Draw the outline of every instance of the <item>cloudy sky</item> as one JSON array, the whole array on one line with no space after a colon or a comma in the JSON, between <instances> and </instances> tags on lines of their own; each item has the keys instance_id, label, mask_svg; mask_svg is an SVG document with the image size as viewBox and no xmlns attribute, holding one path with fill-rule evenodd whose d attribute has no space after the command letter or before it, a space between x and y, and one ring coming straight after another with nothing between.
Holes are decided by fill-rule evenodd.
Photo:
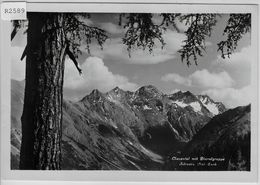
<instances>
[{"instance_id":1,"label":"cloudy sky","mask_svg":"<svg viewBox=\"0 0 260 185\"><path fill-rule=\"evenodd\" d=\"M125 90L133 91L144 85L153 85L165 93L172 93L178 90L186 91L188 90L196 94L207 94L214 100L223 102L226 106L231 107L248 104L250 101L251 88L250 83L250 65L252 61L252 53L250 45L250 34L245 35L240 42L235 53L228 59L222 59L217 51L217 43L224 38L222 34L228 15L222 15L212 32L212 36L206 39L207 49L203 56L198 58L198 65L192 65L189 67L184 63L181 62L180 57L177 51L182 47L182 41L186 38L184 33L186 26L180 23L178 25L180 32L178 33L172 29L167 30L163 36L167 45L162 51L159 44L152 54L146 51L140 50L133 51L130 58L125 47L122 43L122 36L125 30L118 25L118 18L117 14L92 14L91 19L87 20L88 24L98 26L106 30L110 38L106 42L102 51L94 42L91 46L91 54L86 53L84 45L80 48L84 52L78 59L84 74L80 77L72 61L67 58L65 64L65 77L64 86L66 98L70 99L74 101L80 99L96 88L103 92L106 92L117 86ZM26 41L26 37L21 30L14 39L12 45L12 68L11 74L13 79L19 80L23 80L25 75L25 61L19 61L23 51ZM153 21L159 21L156 17Z\"/></svg>"}]
</instances>

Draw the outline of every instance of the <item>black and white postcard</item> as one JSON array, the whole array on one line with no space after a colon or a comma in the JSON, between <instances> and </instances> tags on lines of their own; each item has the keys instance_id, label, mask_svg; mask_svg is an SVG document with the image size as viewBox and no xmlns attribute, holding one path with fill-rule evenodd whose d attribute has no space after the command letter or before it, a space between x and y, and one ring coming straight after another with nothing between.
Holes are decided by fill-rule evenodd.
<instances>
[{"instance_id":1,"label":"black and white postcard","mask_svg":"<svg viewBox=\"0 0 260 185\"><path fill-rule=\"evenodd\" d=\"M228 175L232 175L241 181L254 181L256 177L257 161L258 111L257 78L258 74L257 57L257 8L253 5L194 5L117 3L113 4L91 4L83 3L71 8L69 4L57 5L54 9L50 3L46 8L27 9L27 20L13 20L3 23L9 27L1 36L9 47L0 49L9 63L6 68L1 59L1 106L5 106L5 122L1 121L1 135L4 148L4 174L9 177L28 177L28 172L41 173L40 178L52 179L48 174L59 171L57 179L70 179L69 173L89 176L94 173L95 178L114 180L112 176L136 174L138 181L143 174L146 181L149 173L152 179L179 174L178 180L186 181L185 174L198 173L201 180L206 172L214 180L214 174L222 176L224 181L230 181Z\"/></svg>"}]
</instances>

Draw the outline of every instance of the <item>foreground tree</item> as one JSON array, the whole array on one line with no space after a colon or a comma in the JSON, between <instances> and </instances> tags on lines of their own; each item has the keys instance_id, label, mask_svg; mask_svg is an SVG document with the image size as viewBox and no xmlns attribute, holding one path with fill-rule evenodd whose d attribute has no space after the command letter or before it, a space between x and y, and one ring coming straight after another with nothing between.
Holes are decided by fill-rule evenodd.
<instances>
[{"instance_id":1,"label":"foreground tree","mask_svg":"<svg viewBox=\"0 0 260 185\"><path fill-rule=\"evenodd\" d=\"M78 49L80 39L84 36L86 37L86 43L88 44L92 38L96 38L101 45L106 39L103 31L94 27L89 27L79 20L74 16L60 14L28 13L28 29L27 34L28 36L27 45L23 55L27 55L26 62L26 80L24 102L24 107L22 117L22 141L20 159L20 169L60 169L61 153L62 109L63 91L64 63L66 54L73 60L80 73L82 73L73 55ZM82 34L81 38L77 37L77 34ZM73 39L73 45L69 42ZM70 37L67 33L72 33Z\"/></svg>"},{"instance_id":2,"label":"foreground tree","mask_svg":"<svg viewBox=\"0 0 260 185\"><path fill-rule=\"evenodd\" d=\"M26 82L25 89L24 106L22 118L22 141L20 159L20 169L47 169L51 170L60 169L61 157L62 112L64 66L65 56L67 55L71 58L80 74L82 72L76 60L77 56L81 52L79 48L83 43L88 51L92 41L95 40L101 47L108 37L104 30L93 26L89 26L85 20L91 16L89 14L55 13L28 13L27 45L23 54L22 58L26 56ZM158 15L150 14L119 14L119 24L124 26L126 32L123 38L123 43L127 45L127 49L130 55L132 49L147 49L152 53L156 42L160 42L162 49L166 43L161 35L171 26L178 32L177 21L183 22L189 27L185 32L187 37L182 48L179 52L183 61L190 65L193 60L196 65L198 60L197 56L202 56L206 48L205 39L210 36L212 28L216 24L218 15L214 14L162 14ZM226 35L227 39L220 42L218 46L223 58L230 55L236 48L238 42L244 34L251 30L251 14L231 14L224 32ZM20 26L19 21L14 22L14 29L11 36L12 39ZM153 20L154 16L161 16L161 24L155 24Z\"/></svg>"}]
</instances>

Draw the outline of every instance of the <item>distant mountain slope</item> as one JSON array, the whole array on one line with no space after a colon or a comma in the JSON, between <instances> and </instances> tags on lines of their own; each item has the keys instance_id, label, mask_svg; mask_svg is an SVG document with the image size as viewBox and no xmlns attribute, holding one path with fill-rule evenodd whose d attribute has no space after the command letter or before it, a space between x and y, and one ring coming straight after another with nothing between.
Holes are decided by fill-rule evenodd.
<instances>
[{"instance_id":1,"label":"distant mountain slope","mask_svg":"<svg viewBox=\"0 0 260 185\"><path fill-rule=\"evenodd\" d=\"M169 153L180 151L211 119L215 114L223 112L226 110L223 104L215 102L208 97L206 102L205 97L193 95L191 92L179 92L169 95L164 94L152 85L140 87L136 92L125 91L117 87L106 93L102 93L96 89L77 102L63 101L63 131L62 146L63 154L62 169L112 169L116 170L120 169L137 170L157 170L164 169L164 159ZM20 119L22 112L24 83L12 80L12 109L11 113L12 119L11 139L12 149L11 155L12 161L12 168L17 168L19 163L19 154L21 138L21 124Z\"/></svg>"},{"instance_id":2,"label":"distant mountain slope","mask_svg":"<svg viewBox=\"0 0 260 185\"><path fill-rule=\"evenodd\" d=\"M132 132L130 128L122 122L115 127L113 121L106 123L98 113L98 109L105 105L106 103L99 107L99 103L96 111L92 109L96 105L93 103L97 97L97 92L93 92L93 102L86 100L76 103L64 101L63 104L63 117L62 160L62 169L68 169L109 170L147 170L160 169L163 163L163 159L161 156L154 153L140 144L137 138ZM20 101L23 97L22 92L23 86L15 86L20 83L16 81L12 81L12 98L12 115L15 119L12 120L11 139L11 169L17 169L19 164L19 154L21 139L21 121L20 123L21 110L17 111L14 107L18 107L22 108L22 102ZM110 106L115 106L112 102Z\"/></svg>"},{"instance_id":3,"label":"distant mountain slope","mask_svg":"<svg viewBox=\"0 0 260 185\"><path fill-rule=\"evenodd\" d=\"M204 166L189 168L187 169L200 170L250 170L250 134L251 136L250 127L250 105L246 106L238 107L227 111L214 117L211 121L202 128L185 147L180 156L201 156L207 158L224 158L225 160L215 167L215 166L206 167Z\"/></svg>"},{"instance_id":4,"label":"distant mountain slope","mask_svg":"<svg viewBox=\"0 0 260 185\"><path fill-rule=\"evenodd\" d=\"M224 105L222 105L224 104L220 102L216 102L212 100L209 96L205 95L198 95L197 97L201 102L213 115L217 115L226 111L226 109Z\"/></svg>"},{"instance_id":5,"label":"distant mountain slope","mask_svg":"<svg viewBox=\"0 0 260 185\"><path fill-rule=\"evenodd\" d=\"M22 82L13 80L11 82L11 139L11 167L13 167L17 168L19 164L20 147L21 137L22 137L21 132L21 122L20 120L22 115L23 105L24 87L24 83L25 82L21 81Z\"/></svg>"}]
</instances>

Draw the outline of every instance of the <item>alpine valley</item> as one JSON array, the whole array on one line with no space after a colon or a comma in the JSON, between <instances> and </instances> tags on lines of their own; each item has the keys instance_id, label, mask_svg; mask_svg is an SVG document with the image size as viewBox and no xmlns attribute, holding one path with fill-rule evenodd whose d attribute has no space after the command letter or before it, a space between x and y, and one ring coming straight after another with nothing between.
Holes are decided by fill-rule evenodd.
<instances>
[{"instance_id":1,"label":"alpine valley","mask_svg":"<svg viewBox=\"0 0 260 185\"><path fill-rule=\"evenodd\" d=\"M250 170L250 105L238 107L233 109L228 109L220 102L216 102L206 95L195 95L188 91L184 92L180 91L172 94L165 94L152 85L140 87L136 92L125 91L117 87L104 94L96 89L76 103L68 100L63 100L62 147L62 170L171 170ZM23 106L24 82L12 80L11 85L11 169L19 169L19 157L21 141L21 118ZM191 157L198 158L197 162L191 161ZM188 156L189 160L183 162ZM216 161L223 158L221 162ZM202 163L201 159L205 159Z\"/></svg>"}]
</instances>

